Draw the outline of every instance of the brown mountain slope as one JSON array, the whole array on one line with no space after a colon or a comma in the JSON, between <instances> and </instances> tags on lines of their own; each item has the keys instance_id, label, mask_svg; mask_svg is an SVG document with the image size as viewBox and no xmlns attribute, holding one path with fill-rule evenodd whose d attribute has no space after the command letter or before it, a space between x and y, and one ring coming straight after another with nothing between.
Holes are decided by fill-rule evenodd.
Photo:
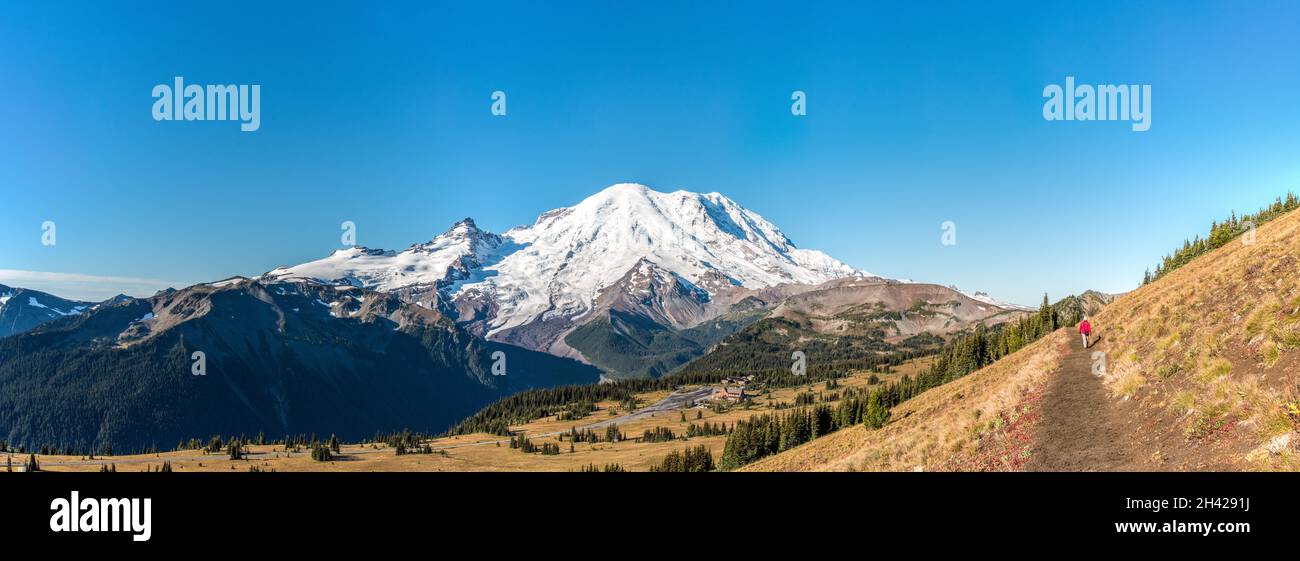
<instances>
[{"instance_id":1,"label":"brown mountain slope","mask_svg":"<svg viewBox=\"0 0 1300 561\"><path fill-rule=\"evenodd\" d=\"M874 432L861 425L835 432L793 449L746 466L743 470L764 471L840 471L849 470L894 471L975 469L976 451L982 436L1023 420L1020 410L1038 401L1049 374L1059 365L1061 343L1065 342L1064 333L1058 333L1038 341L992 365L948 384L930 390L893 408L891 423ZM1008 454L1008 460L1018 460L1019 452Z\"/></svg>"},{"instance_id":2,"label":"brown mountain slope","mask_svg":"<svg viewBox=\"0 0 1300 561\"><path fill-rule=\"evenodd\" d=\"M892 423L875 432L860 427L835 433L748 467L757 470L1300 470L1300 295L1300 213L1293 213L1260 226L1253 241L1242 237L1139 289L1124 295L1092 317L1098 340L1086 353L1072 328L1062 330L966 378L932 390L894 409Z\"/></svg>"},{"instance_id":3,"label":"brown mountain slope","mask_svg":"<svg viewBox=\"0 0 1300 561\"><path fill-rule=\"evenodd\" d=\"M939 336L946 336L969 328L978 323L993 325L1017 319L1027 313L1021 310L1003 308L975 300L952 288L933 284L908 283L876 278L843 278L826 282L812 289L790 296L773 309L772 316L790 319L820 333L845 332L868 324L883 329L893 343L915 335L926 333Z\"/></svg>"}]
</instances>

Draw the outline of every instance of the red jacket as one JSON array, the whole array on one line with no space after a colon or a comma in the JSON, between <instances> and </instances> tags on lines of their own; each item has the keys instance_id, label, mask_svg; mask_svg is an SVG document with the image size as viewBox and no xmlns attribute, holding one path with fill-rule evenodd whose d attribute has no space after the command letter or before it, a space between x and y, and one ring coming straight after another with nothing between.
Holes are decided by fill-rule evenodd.
<instances>
[{"instance_id":1,"label":"red jacket","mask_svg":"<svg viewBox=\"0 0 1300 561\"><path fill-rule=\"evenodd\" d=\"M1079 324L1079 332L1085 335L1090 335L1091 331L1091 325L1086 319Z\"/></svg>"}]
</instances>

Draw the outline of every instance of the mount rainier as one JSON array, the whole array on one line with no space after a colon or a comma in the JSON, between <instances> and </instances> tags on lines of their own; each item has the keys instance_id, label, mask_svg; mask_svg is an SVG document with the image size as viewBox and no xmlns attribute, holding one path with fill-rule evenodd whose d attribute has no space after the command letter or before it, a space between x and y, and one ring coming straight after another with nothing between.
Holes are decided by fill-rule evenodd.
<instances>
[{"instance_id":1,"label":"mount rainier","mask_svg":"<svg viewBox=\"0 0 1300 561\"><path fill-rule=\"evenodd\" d=\"M399 252L354 247L340 250L321 260L271 271L265 275L274 279L307 278L400 293L413 300L454 309L456 317L486 337L567 355L560 336L592 314L602 293L638 267L689 286L702 304L733 294L785 284L815 285L836 278L868 275L817 251L797 248L775 225L719 193L659 192L638 184L617 184L592 195L575 206L544 212L533 225L514 228L501 235L481 231L469 217L434 239ZM704 306L710 310L691 318L697 322L722 312L721 306Z\"/></svg>"},{"instance_id":2,"label":"mount rainier","mask_svg":"<svg viewBox=\"0 0 1300 561\"><path fill-rule=\"evenodd\" d=\"M312 262L274 269L263 275L264 280L309 279L326 283L345 284L396 294L404 300L441 311L473 333L494 340L592 362L592 349L574 347L568 335L586 324L603 320L621 338L620 347L644 345L647 337L689 329L733 312L738 308L770 308L785 298L838 279L857 278L885 284L904 284L855 269L819 251L796 247L774 224L719 193L659 192L638 184L614 184L573 206L544 212L532 225L517 227L499 235L481 230L467 217L439 236L398 252L354 246ZM707 350L700 347L670 362L674 366ZM731 322L721 337L745 326L745 322ZM953 298L967 298L953 290Z\"/></svg>"}]
</instances>

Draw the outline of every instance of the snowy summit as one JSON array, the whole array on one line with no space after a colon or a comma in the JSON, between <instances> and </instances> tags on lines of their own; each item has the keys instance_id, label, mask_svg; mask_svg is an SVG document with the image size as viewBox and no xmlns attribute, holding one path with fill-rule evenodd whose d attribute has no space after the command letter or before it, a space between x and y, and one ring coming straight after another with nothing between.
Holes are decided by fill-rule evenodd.
<instances>
[{"instance_id":1,"label":"snowy summit","mask_svg":"<svg viewBox=\"0 0 1300 561\"><path fill-rule=\"evenodd\" d=\"M774 224L719 193L659 192L639 184L616 184L572 206L544 212L532 225L514 228L501 235L483 232L468 218L432 240L397 252L356 247L340 250L321 260L267 272L268 279L310 279L333 283L346 283L386 291L419 286L433 286L450 302L462 297L491 300L494 313L487 321L488 333L558 317L576 318L590 310L600 291L618 281L643 259L710 292L728 285L753 289L785 283L816 284L837 278L869 275L818 251L798 248Z\"/></svg>"}]
</instances>

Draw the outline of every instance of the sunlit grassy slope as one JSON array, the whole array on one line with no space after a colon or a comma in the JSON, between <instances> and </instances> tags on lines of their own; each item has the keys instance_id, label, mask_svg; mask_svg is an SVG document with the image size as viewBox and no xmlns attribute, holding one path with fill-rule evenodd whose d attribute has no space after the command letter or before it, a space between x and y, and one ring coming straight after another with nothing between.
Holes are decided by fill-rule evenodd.
<instances>
[{"instance_id":1,"label":"sunlit grassy slope","mask_svg":"<svg viewBox=\"0 0 1300 561\"><path fill-rule=\"evenodd\" d=\"M1244 236L1116 300L1092 318L1102 339L1094 348L1105 361L1104 384L1108 401L1097 406L1121 412L1123 437L1115 442L1144 470L1300 470L1300 386L1300 213L1293 212L1261 226L1253 236ZM1043 417L1037 407L1065 355L1078 343L1072 328L1064 329L968 377L930 391L894 409L891 424L874 432L861 427L836 433L749 466L753 470L1019 470L1043 443L1038 429ZM1106 423L1096 411L1065 412Z\"/></svg>"}]
</instances>

